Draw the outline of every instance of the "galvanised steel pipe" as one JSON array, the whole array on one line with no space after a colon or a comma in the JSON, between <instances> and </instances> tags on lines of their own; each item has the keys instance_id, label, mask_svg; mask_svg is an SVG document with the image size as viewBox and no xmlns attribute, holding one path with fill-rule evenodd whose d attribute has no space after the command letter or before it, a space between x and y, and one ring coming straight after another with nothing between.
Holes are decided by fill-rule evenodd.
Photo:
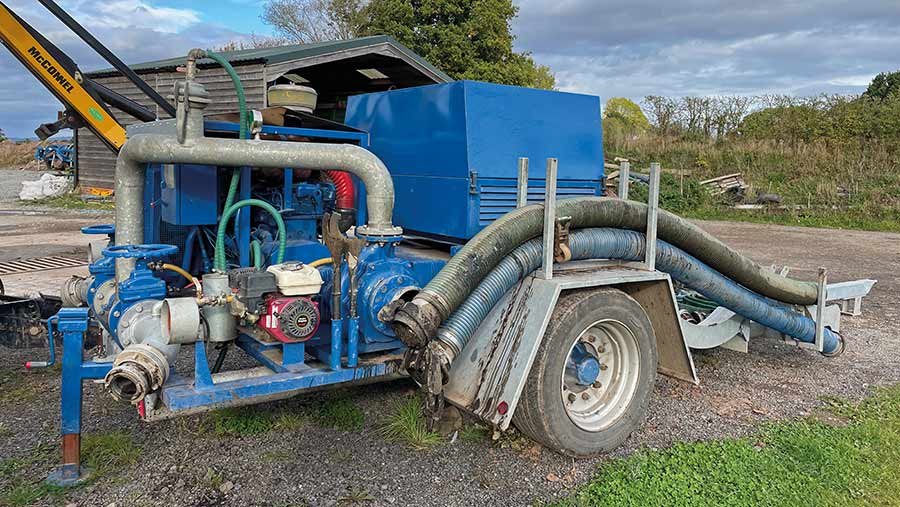
<instances>
[{"instance_id":1,"label":"galvanised steel pipe","mask_svg":"<svg viewBox=\"0 0 900 507\"><path fill-rule=\"evenodd\" d=\"M659 240L656 258L657 268L724 307L742 316L804 342L815 343L815 325L814 321L777 302L763 297L739 285L682 250ZM446 347L450 362L462 350L477 328L500 298L520 280L541 266L542 243L539 238L526 242L501 261L479 285L438 331L438 338ZM610 259L638 261L643 260L646 244L644 235L638 232L607 228L590 228L576 231L569 237L573 259ZM825 328L824 354L830 354L839 350L842 340L837 334Z\"/></svg>"},{"instance_id":2,"label":"galvanised steel pipe","mask_svg":"<svg viewBox=\"0 0 900 507\"><path fill-rule=\"evenodd\" d=\"M115 193L117 202L116 217L116 245L143 243L143 200L145 163L194 164L228 167L246 166L268 168L288 168L318 170L342 170L358 176L366 187L368 215L368 225L358 228L360 235L387 236L401 234L403 230L392 225L392 215L394 196L393 182L385 165L372 153L356 145L252 140L218 139L188 136L182 144L173 136L154 134L138 134L131 137L123 146L117 159ZM116 259L116 279L123 280L130 274L132 264L123 259Z\"/></svg>"},{"instance_id":3,"label":"galvanised steel pipe","mask_svg":"<svg viewBox=\"0 0 900 507\"><path fill-rule=\"evenodd\" d=\"M543 204L538 204L516 209L496 220L468 242L414 299L399 309L394 316L392 324L396 333L408 346L420 346L435 336L439 325L451 315L491 270L516 247L541 234L543 222ZM673 214L660 210L658 218L658 237L694 256L718 272L753 291L784 303L805 305L814 304L817 298L816 284L783 277L745 257L693 224ZM569 216L571 228L606 227L643 231L646 226L647 207L643 204L619 199L585 197L560 200L557 205L557 216Z\"/></svg>"}]
</instances>

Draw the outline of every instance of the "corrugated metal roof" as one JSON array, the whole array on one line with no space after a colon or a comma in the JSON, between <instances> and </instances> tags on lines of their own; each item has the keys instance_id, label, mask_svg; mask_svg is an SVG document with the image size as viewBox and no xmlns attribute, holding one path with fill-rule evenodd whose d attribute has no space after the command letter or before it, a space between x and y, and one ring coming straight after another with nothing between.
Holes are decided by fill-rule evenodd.
<instances>
[{"instance_id":1,"label":"corrugated metal roof","mask_svg":"<svg viewBox=\"0 0 900 507\"><path fill-rule=\"evenodd\" d=\"M344 40L292 45L270 48L260 48L231 51L220 53L232 63L260 62L271 64L303 59L381 44L389 44L412 60L425 67L446 81L454 81L449 76L406 47L391 36L381 35ZM140 72L168 69L173 69L184 64L185 56L136 64L129 66L134 70ZM113 69L109 68L85 73L89 77L97 77L118 73ZM202 65L215 63L211 60L204 59L197 62Z\"/></svg>"}]
</instances>

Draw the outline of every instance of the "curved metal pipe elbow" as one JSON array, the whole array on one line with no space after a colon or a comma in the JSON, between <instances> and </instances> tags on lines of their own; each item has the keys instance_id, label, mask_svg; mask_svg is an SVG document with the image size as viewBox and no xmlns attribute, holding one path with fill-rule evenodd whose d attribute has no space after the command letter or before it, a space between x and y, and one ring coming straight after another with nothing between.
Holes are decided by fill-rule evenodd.
<instances>
[{"instance_id":1,"label":"curved metal pipe elbow","mask_svg":"<svg viewBox=\"0 0 900 507\"><path fill-rule=\"evenodd\" d=\"M358 176L365 186L368 223L358 228L358 234L374 236L392 236L402 234L402 229L392 225L394 197L393 181L387 168L377 156L361 147L349 144L305 143L278 141L219 139L200 137L189 138L182 144L173 136L154 134L137 134L130 138L121 149L116 164L116 243L121 245L143 243L143 222L144 163L193 164L233 167L289 168L317 170L341 170ZM127 259L116 259L116 280L123 281L131 271L134 262Z\"/></svg>"}]
</instances>

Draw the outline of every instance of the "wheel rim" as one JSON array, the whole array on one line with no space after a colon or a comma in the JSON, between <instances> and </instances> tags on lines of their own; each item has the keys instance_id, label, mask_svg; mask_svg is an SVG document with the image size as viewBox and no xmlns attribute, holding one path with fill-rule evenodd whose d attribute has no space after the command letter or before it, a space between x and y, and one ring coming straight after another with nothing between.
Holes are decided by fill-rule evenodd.
<instances>
[{"instance_id":1,"label":"wheel rim","mask_svg":"<svg viewBox=\"0 0 900 507\"><path fill-rule=\"evenodd\" d=\"M566 413L572 422L585 431L598 432L606 429L616 422L626 411L636 391L640 371L640 351L634 332L621 321L606 319L599 320L588 326L577 336L569 350L561 377L561 394Z\"/></svg>"}]
</instances>

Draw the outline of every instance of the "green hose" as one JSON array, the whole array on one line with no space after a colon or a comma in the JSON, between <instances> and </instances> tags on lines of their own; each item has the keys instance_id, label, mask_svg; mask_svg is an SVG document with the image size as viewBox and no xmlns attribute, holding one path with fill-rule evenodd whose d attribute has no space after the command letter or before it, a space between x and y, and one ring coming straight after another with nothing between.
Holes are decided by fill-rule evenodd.
<instances>
[{"instance_id":1,"label":"green hose","mask_svg":"<svg viewBox=\"0 0 900 507\"><path fill-rule=\"evenodd\" d=\"M252 259L253 267L257 269L262 269L263 260L262 256L261 245L259 241L253 240L250 244L250 250Z\"/></svg>"},{"instance_id":2,"label":"green hose","mask_svg":"<svg viewBox=\"0 0 900 507\"><path fill-rule=\"evenodd\" d=\"M230 77L234 86L238 101L239 107L239 139L249 139L249 115L244 90L239 76L228 60L221 55L215 52L207 50L204 55L221 65L226 72ZM238 190L240 179L240 168L235 168L232 173L226 198L223 210L229 209L234 202ZM224 255L224 252L220 252L216 249L215 256ZM237 232L237 223L234 228Z\"/></svg>"},{"instance_id":3,"label":"green hose","mask_svg":"<svg viewBox=\"0 0 900 507\"><path fill-rule=\"evenodd\" d=\"M286 240L287 236L284 222L278 211L270 204L264 201L257 199L247 199L236 203L224 211L222 218L219 224L216 238L215 259L215 267L220 271L225 271L227 267L226 263L224 242L228 222L238 209L248 206L256 206L262 208L272 215L278 227L279 239L279 246L276 263L282 263L284 258L286 247Z\"/></svg>"}]
</instances>

